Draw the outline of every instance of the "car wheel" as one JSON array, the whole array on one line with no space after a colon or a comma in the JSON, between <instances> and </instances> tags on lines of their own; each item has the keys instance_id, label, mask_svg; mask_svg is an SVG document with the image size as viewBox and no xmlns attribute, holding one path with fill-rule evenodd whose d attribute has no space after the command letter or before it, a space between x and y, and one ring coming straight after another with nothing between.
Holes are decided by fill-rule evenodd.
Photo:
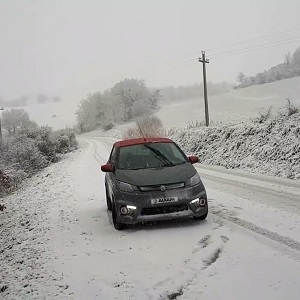
<instances>
[{"instance_id":1,"label":"car wheel","mask_svg":"<svg viewBox=\"0 0 300 300\"><path fill-rule=\"evenodd\" d=\"M112 206L110 198L108 194L107 187L106 190L106 195L107 209L110 211L112 211Z\"/></svg>"},{"instance_id":2,"label":"car wheel","mask_svg":"<svg viewBox=\"0 0 300 300\"><path fill-rule=\"evenodd\" d=\"M194 220L198 221L205 220L208 214L209 213L207 213L203 215L198 217L194 217Z\"/></svg>"},{"instance_id":3,"label":"car wheel","mask_svg":"<svg viewBox=\"0 0 300 300\"><path fill-rule=\"evenodd\" d=\"M114 228L117 230L123 230L126 226L125 224L121 223L117 220L117 214L115 204L112 208L112 216Z\"/></svg>"}]
</instances>

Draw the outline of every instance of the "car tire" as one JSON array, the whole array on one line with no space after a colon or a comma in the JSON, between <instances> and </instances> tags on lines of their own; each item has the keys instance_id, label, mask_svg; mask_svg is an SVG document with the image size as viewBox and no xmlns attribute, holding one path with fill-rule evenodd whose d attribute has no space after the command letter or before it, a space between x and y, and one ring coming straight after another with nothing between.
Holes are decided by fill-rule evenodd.
<instances>
[{"instance_id":1,"label":"car tire","mask_svg":"<svg viewBox=\"0 0 300 300\"><path fill-rule=\"evenodd\" d=\"M205 214L201 216L197 217L194 216L194 220L198 221L205 220L208 214L208 213Z\"/></svg>"},{"instance_id":2,"label":"car tire","mask_svg":"<svg viewBox=\"0 0 300 300\"><path fill-rule=\"evenodd\" d=\"M124 229L126 226L125 224L121 223L117 220L117 214L115 204L112 208L112 216L114 228L119 231Z\"/></svg>"},{"instance_id":3,"label":"car tire","mask_svg":"<svg viewBox=\"0 0 300 300\"><path fill-rule=\"evenodd\" d=\"M110 198L108 194L107 188L105 189L106 191L106 197L107 207L108 211L112 211L112 204Z\"/></svg>"}]
</instances>

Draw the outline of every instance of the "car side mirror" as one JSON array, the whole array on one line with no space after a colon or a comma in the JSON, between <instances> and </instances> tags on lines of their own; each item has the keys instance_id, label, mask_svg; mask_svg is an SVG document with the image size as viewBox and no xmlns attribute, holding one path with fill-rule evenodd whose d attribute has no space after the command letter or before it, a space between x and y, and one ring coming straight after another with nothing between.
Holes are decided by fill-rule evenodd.
<instances>
[{"instance_id":1,"label":"car side mirror","mask_svg":"<svg viewBox=\"0 0 300 300\"><path fill-rule=\"evenodd\" d=\"M110 164L106 164L101 166L101 171L104 172L113 172L114 171L114 167Z\"/></svg>"},{"instance_id":2,"label":"car side mirror","mask_svg":"<svg viewBox=\"0 0 300 300\"><path fill-rule=\"evenodd\" d=\"M189 156L188 158L191 164L194 164L199 162L199 160L198 156Z\"/></svg>"}]
</instances>

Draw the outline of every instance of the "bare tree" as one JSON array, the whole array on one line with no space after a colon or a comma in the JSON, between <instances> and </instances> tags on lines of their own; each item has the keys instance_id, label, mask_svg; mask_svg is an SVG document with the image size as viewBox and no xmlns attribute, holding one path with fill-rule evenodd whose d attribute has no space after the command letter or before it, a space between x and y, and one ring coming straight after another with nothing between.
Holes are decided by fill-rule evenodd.
<instances>
[{"instance_id":1,"label":"bare tree","mask_svg":"<svg viewBox=\"0 0 300 300\"><path fill-rule=\"evenodd\" d=\"M132 110L133 106L137 101L144 100L149 100L150 96L149 90L148 90L144 81L142 80L134 79L130 79L126 78L115 85L112 89L112 90L113 95L120 97L123 103L124 109L124 116L123 118L125 122L133 117L134 117L133 114Z\"/></svg>"},{"instance_id":2,"label":"bare tree","mask_svg":"<svg viewBox=\"0 0 300 300\"><path fill-rule=\"evenodd\" d=\"M292 59L291 54L290 52L289 52L285 54L284 58L284 62L286 66L290 66L291 64Z\"/></svg>"},{"instance_id":3,"label":"bare tree","mask_svg":"<svg viewBox=\"0 0 300 300\"><path fill-rule=\"evenodd\" d=\"M61 102L61 98L58 96L56 96L52 98L53 102Z\"/></svg>"},{"instance_id":4,"label":"bare tree","mask_svg":"<svg viewBox=\"0 0 300 300\"><path fill-rule=\"evenodd\" d=\"M244 78L246 77L244 73L240 72L237 77L237 81L241 83L242 83Z\"/></svg>"},{"instance_id":5,"label":"bare tree","mask_svg":"<svg viewBox=\"0 0 300 300\"><path fill-rule=\"evenodd\" d=\"M292 61L293 66L300 66L300 47L298 47L293 54Z\"/></svg>"},{"instance_id":6,"label":"bare tree","mask_svg":"<svg viewBox=\"0 0 300 300\"><path fill-rule=\"evenodd\" d=\"M37 95L37 102L40 104L44 104L48 99L48 97L44 94L41 93Z\"/></svg>"},{"instance_id":7,"label":"bare tree","mask_svg":"<svg viewBox=\"0 0 300 300\"><path fill-rule=\"evenodd\" d=\"M93 130L97 127L107 128L111 128L115 122L119 122L128 121L128 120L148 114L158 107L158 102L160 95L159 90L147 88L145 83L143 80L133 79L125 79L116 84L110 89L105 90L103 93L99 92L87 95L86 99L82 100L76 112L78 126L81 132Z\"/></svg>"},{"instance_id":8,"label":"bare tree","mask_svg":"<svg viewBox=\"0 0 300 300\"><path fill-rule=\"evenodd\" d=\"M91 101L88 99L83 99L78 106L78 108L76 111L76 117L79 128L81 132L89 131L95 129L96 125L96 106L95 102Z\"/></svg>"},{"instance_id":9,"label":"bare tree","mask_svg":"<svg viewBox=\"0 0 300 300\"><path fill-rule=\"evenodd\" d=\"M166 132L163 126L162 122L158 117L151 115L140 118L139 118L135 125L128 128L123 132L123 138L125 139L143 137L161 137L166 135Z\"/></svg>"}]
</instances>

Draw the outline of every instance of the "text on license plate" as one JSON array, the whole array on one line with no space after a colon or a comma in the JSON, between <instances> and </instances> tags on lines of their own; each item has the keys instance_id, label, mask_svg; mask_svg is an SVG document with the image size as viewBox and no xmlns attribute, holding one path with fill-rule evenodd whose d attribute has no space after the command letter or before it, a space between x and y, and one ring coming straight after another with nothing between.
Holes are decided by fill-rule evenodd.
<instances>
[{"instance_id":1,"label":"text on license plate","mask_svg":"<svg viewBox=\"0 0 300 300\"><path fill-rule=\"evenodd\" d=\"M178 201L178 197L167 197L165 198L152 199L151 201L151 204L156 204L165 203L176 202Z\"/></svg>"}]
</instances>

